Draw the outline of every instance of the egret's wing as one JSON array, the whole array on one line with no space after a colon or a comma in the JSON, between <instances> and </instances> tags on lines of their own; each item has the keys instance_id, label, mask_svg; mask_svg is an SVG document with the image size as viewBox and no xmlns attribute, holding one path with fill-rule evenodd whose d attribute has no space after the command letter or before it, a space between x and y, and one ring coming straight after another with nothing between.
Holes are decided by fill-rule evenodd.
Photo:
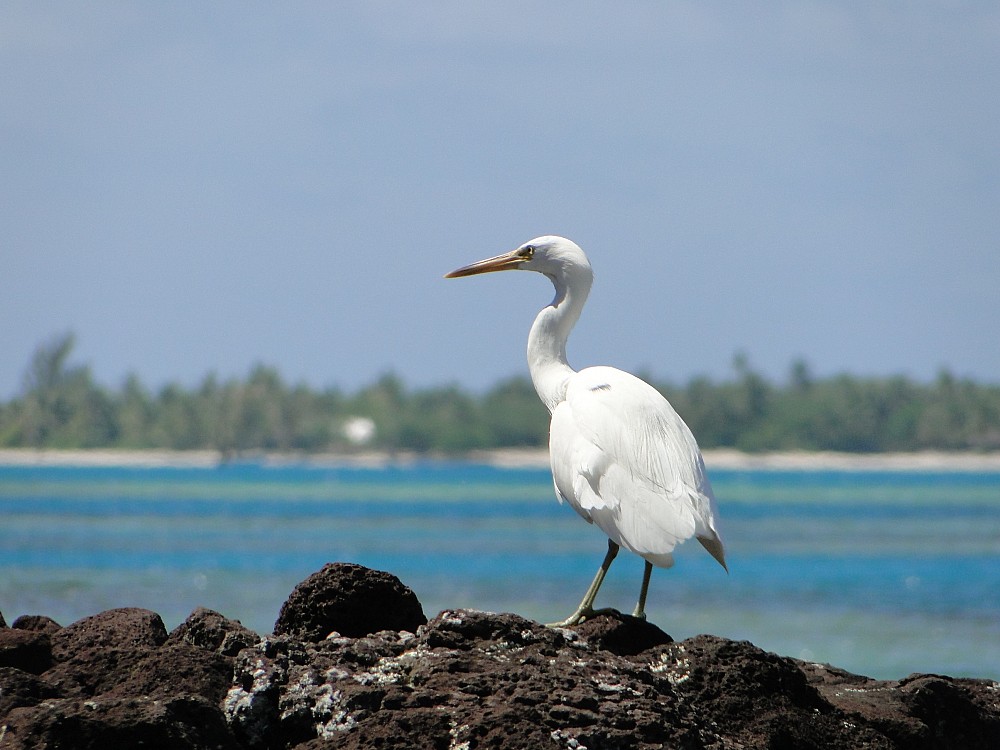
<instances>
[{"instance_id":1,"label":"egret's wing","mask_svg":"<svg viewBox=\"0 0 1000 750\"><path fill-rule=\"evenodd\" d=\"M624 372L606 366L585 369L570 379L565 400L553 411L550 439L552 469L557 493L620 545L663 567L672 563L671 551L678 543L697 535L723 565L721 542L715 529L716 509L700 452L690 431L666 400L650 385Z\"/></svg>"}]
</instances>

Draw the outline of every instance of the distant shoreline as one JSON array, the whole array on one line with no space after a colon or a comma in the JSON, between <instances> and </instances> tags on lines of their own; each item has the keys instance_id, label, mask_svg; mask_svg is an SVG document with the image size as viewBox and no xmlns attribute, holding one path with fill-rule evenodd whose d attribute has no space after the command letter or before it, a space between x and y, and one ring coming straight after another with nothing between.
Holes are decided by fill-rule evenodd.
<instances>
[{"instance_id":1,"label":"distant shoreline","mask_svg":"<svg viewBox=\"0 0 1000 750\"><path fill-rule=\"evenodd\" d=\"M165 450L90 450L0 449L0 466L183 468L211 468L231 461L256 462L264 465L371 466L404 465L426 460L455 460L507 468L543 468L549 466L546 449L509 449L471 451L462 455L371 452L332 454L294 454L250 452L231 456L212 450L177 451ZM832 452L798 452L747 453L730 449L716 449L703 452L708 470L892 471L1000 472L1000 452L983 453L930 451L925 452L856 454Z\"/></svg>"}]
</instances>

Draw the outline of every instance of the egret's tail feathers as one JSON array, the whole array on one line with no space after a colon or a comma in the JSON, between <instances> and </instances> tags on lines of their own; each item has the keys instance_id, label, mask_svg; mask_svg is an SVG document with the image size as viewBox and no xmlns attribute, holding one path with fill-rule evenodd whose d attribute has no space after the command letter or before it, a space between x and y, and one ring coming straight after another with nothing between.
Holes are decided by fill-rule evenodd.
<instances>
[{"instance_id":1,"label":"egret's tail feathers","mask_svg":"<svg viewBox=\"0 0 1000 750\"><path fill-rule=\"evenodd\" d=\"M728 568L725 559L725 552L722 542L716 537L704 537L698 536L697 539L702 545L720 564L728 573Z\"/></svg>"}]
</instances>

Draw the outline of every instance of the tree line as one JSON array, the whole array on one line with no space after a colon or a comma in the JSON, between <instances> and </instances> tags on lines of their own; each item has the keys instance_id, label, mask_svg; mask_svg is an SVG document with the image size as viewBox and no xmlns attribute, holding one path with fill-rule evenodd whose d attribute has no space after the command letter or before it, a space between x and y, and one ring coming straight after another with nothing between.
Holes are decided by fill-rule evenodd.
<instances>
[{"instance_id":1,"label":"tree line","mask_svg":"<svg viewBox=\"0 0 1000 750\"><path fill-rule=\"evenodd\" d=\"M213 449L229 454L246 451L315 452L373 449L454 454L473 449L545 446L549 419L527 378L509 378L479 396L453 385L409 390L398 376L388 373L372 384L350 393L332 387L320 390L286 383L275 368L258 364L244 378L221 381L211 373L192 389L172 383L153 393L133 374L116 390L96 384L88 367L70 362L75 338L69 333L38 347L27 368L21 393L0 406L0 446L47 448ZM786 383L775 384L753 370L743 355L735 357L732 377L719 382L700 376L683 385L655 383L690 426L703 448L730 447L748 451L787 450L827 450L857 452L1000 449L1000 386L971 382L942 371L933 383L920 383L904 377L862 378L849 375L815 378L803 361L792 363Z\"/></svg>"}]
</instances>

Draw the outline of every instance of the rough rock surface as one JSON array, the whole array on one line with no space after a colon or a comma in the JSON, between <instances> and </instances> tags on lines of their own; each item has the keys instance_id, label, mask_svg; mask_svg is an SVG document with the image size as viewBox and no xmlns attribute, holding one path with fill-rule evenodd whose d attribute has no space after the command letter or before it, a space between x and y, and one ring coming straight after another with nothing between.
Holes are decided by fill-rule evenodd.
<instances>
[{"instance_id":1,"label":"rough rock surface","mask_svg":"<svg viewBox=\"0 0 1000 750\"><path fill-rule=\"evenodd\" d=\"M277 635L287 635L309 641L320 641L333 632L348 637L358 637L382 630L415 630L427 621L417 597L393 575L347 563L330 563L301 582L293 591L281 609L273 631Z\"/></svg>"},{"instance_id":2,"label":"rough rock surface","mask_svg":"<svg viewBox=\"0 0 1000 750\"><path fill-rule=\"evenodd\" d=\"M62 628L45 617L18 618L13 629L0 625L0 750L35 748L334 748L533 748L917 748L1000 748L1000 685L992 681L917 674L898 681L881 681L764 652L751 644L705 635L677 642L653 625L617 613L603 615L572 629L550 629L515 615L459 610L442 612L427 623L414 594L391 575L351 565L328 566L299 585L283 608L274 634L262 637L211 610L198 609L169 635L156 613L135 609L110 610Z\"/></svg>"}]
</instances>

